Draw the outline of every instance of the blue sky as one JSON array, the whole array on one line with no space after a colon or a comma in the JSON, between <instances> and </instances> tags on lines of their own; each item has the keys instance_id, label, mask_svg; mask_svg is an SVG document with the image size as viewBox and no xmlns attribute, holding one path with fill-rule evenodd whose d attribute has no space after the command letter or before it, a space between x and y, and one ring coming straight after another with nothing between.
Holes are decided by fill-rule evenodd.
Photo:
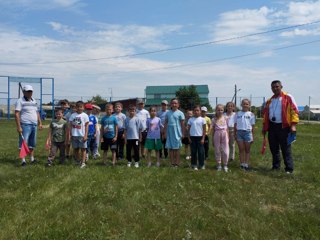
<instances>
[{"instance_id":1,"label":"blue sky","mask_svg":"<svg viewBox=\"0 0 320 240\"><path fill-rule=\"evenodd\" d=\"M281 79L285 90L295 96L298 105L307 105L309 95L313 104L320 104L318 93L320 86L320 52L319 48L320 30L320 1L262 1L258 0L244 1L227 0L223 1L205 0L163 0L159 1L147 0L88 1L76 0L0 0L0 75L40 77L54 77L57 97L68 97L74 101L81 96L85 98L98 94L109 98L112 93L114 99L133 97L143 97L146 85L209 84L210 99L214 106L216 96L219 102L224 103L232 98L235 84L241 89L237 95L244 97L252 97L254 105L259 105L264 97L271 97L270 82L274 79ZM171 51L157 52L161 50L193 45L198 43L200 46ZM251 34L271 31L277 29L284 29L268 33L244 37ZM246 57L232 58L236 56L257 53ZM140 53L156 51L152 54L136 55ZM216 43L201 45L218 40L224 40ZM307 44L295 47L289 47L301 43ZM294 26L308 23L312 24L295 27ZM6 86L3 78L1 88ZM44 91L51 90L47 84ZM233 40L226 39L241 37Z\"/></svg>"}]
</instances>

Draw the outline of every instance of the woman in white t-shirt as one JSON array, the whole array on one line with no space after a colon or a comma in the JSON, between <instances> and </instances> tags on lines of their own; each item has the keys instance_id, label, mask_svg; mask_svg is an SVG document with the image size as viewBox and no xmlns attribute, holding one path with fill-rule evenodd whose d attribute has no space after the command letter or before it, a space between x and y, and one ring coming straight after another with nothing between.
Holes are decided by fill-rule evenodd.
<instances>
[{"instance_id":1,"label":"woman in white t-shirt","mask_svg":"<svg viewBox=\"0 0 320 240\"><path fill-rule=\"evenodd\" d=\"M253 143L254 129L255 121L255 117L253 113L249 111L250 107L250 100L246 99L243 99L241 103L242 109L242 110L237 112L235 115L235 136L239 148L240 164L241 169L245 170L249 170L249 166L250 152L251 143Z\"/></svg>"}]
</instances>

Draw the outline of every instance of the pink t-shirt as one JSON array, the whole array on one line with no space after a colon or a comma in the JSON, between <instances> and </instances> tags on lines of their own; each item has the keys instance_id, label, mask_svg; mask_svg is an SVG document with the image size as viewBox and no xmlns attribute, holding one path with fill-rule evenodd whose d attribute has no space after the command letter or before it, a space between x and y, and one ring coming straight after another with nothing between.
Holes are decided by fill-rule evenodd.
<instances>
[{"instance_id":1,"label":"pink t-shirt","mask_svg":"<svg viewBox=\"0 0 320 240\"><path fill-rule=\"evenodd\" d=\"M212 118L212 129L213 127L215 131L223 130L227 130L228 128L228 121L226 117L224 116L222 116L222 117L218 119L214 118Z\"/></svg>"}]
</instances>

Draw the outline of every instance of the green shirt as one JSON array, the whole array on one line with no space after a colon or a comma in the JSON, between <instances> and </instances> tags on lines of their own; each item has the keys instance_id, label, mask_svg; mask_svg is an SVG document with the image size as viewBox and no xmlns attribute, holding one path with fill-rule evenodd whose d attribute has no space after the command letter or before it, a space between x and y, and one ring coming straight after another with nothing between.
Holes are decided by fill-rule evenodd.
<instances>
[{"instance_id":1,"label":"green shirt","mask_svg":"<svg viewBox=\"0 0 320 240\"><path fill-rule=\"evenodd\" d=\"M51 131L52 141L55 142L61 142L65 141L67 125L67 122L63 119L58 120L56 119L51 122L50 126L52 133Z\"/></svg>"}]
</instances>

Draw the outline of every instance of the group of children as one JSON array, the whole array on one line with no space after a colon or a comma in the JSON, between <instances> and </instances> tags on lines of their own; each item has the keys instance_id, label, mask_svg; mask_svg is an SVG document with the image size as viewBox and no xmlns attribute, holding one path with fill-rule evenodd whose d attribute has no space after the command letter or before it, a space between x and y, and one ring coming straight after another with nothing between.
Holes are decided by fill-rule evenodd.
<instances>
[{"instance_id":1,"label":"group of children","mask_svg":"<svg viewBox=\"0 0 320 240\"><path fill-rule=\"evenodd\" d=\"M216 105L215 116L211 119L206 116L207 107L194 106L193 111L187 111L186 116L179 108L179 100L175 98L170 101L170 110L167 109L168 102L164 99L160 112L154 107L150 107L149 112L144 108L144 101L137 101L138 108L130 104L126 115L122 113L123 107L119 101L114 107L111 103L106 104L105 110L106 114L101 118L99 112L99 107L91 104L84 104L81 100L68 108L67 104L61 103L61 108L57 108L55 112L56 118L51 122L47 141L47 145L50 149L48 160L48 166L52 165L56 152L60 149L60 162L63 163L65 158L70 156L70 143L74 151L74 158L82 168L86 167L86 163L91 155L95 160L99 155L98 147L100 143L103 151L103 161L106 165L108 149L111 151L112 164L116 165L117 159L124 159L124 144L126 148L127 167L131 167L134 159L134 167L139 168L140 156L147 157L147 165L152 166L151 154L154 149L156 157L156 166L160 166L160 161L162 150L165 157L169 155L171 165L177 168L180 164L180 149L183 143L191 148L191 156L187 154L187 159L191 159L191 166L193 170L205 169L205 159L208 159L209 137L212 131L212 143L214 148L217 171L228 171L228 162L235 159L235 140L239 145L240 167L245 170L249 170L250 148L253 138L253 133L255 121L255 116L250 110L250 102L247 98L241 101L241 111L235 112L235 105L231 102L227 103L226 108L220 104Z\"/></svg>"}]
</instances>

